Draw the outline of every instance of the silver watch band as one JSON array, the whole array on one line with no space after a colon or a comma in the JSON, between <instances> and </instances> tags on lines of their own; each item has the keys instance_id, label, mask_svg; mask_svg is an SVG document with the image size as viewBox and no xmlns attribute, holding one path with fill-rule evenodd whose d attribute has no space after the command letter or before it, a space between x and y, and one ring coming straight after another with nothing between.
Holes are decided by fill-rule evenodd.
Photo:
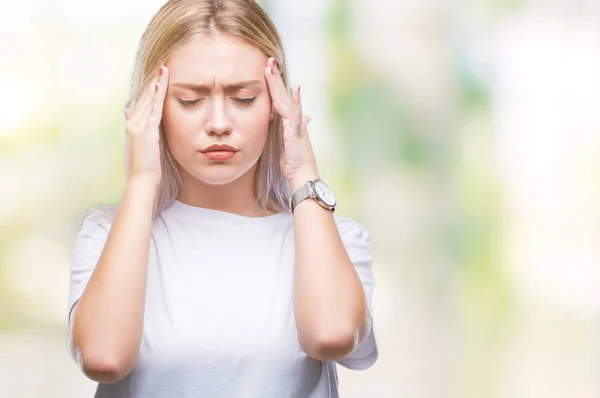
<instances>
[{"instance_id":1,"label":"silver watch band","mask_svg":"<svg viewBox=\"0 0 600 398\"><path fill-rule=\"evenodd\" d=\"M312 192L310 187L311 181L308 181L305 183L299 188L296 191L293 195L290 202L291 202L290 206L293 214L293 212L298 203L307 198L313 196Z\"/></svg>"}]
</instances>

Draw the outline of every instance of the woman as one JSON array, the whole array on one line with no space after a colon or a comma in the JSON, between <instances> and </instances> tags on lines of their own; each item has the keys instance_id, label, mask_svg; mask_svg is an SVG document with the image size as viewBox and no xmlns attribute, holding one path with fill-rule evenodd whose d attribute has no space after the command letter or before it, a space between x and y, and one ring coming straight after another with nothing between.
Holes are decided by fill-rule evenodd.
<instances>
[{"instance_id":1,"label":"woman","mask_svg":"<svg viewBox=\"0 0 600 398\"><path fill-rule=\"evenodd\" d=\"M320 178L306 128L309 118L302 115L299 86L287 91L284 51L275 27L258 5L249 0L179 0L167 2L152 19L141 41L134 73L131 101L125 110L128 163L126 185L119 205L112 214L92 212L84 221L73 252L69 300L70 350L86 375L99 383L96 397L338 397L335 363L355 370L368 368L377 360L377 347L372 326L371 305L374 283L371 268L372 259L368 232L352 219L333 215L336 199Z\"/></svg>"}]
</instances>

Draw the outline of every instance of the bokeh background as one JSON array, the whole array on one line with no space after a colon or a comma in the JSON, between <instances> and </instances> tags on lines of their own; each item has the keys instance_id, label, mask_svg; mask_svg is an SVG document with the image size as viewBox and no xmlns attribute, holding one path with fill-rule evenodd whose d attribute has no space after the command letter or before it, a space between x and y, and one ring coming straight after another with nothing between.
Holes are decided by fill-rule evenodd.
<instances>
[{"instance_id":1,"label":"bokeh background","mask_svg":"<svg viewBox=\"0 0 600 398\"><path fill-rule=\"evenodd\" d=\"M370 230L375 258L375 322L380 348L379 362L368 371L354 372L338 367L343 398L383 397L440 398L587 398L600 397L600 3L596 0L266 0L261 2L279 29L285 43L292 82L302 84L304 111L312 117L310 131L323 178L331 184L339 199L339 213L356 218ZM118 202L124 184L124 108L137 44L147 23L164 1L142 0L87 2L68 0L34 0L11 3L0 18L0 397L91 397L95 384L84 377L70 359L65 348L69 262L78 222L88 206Z\"/></svg>"}]
</instances>

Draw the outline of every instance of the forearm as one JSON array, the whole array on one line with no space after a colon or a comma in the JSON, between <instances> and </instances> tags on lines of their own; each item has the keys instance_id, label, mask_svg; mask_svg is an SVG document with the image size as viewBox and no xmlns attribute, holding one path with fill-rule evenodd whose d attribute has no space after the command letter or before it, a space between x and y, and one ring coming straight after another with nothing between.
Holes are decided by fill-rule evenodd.
<instances>
[{"instance_id":1,"label":"forearm","mask_svg":"<svg viewBox=\"0 0 600 398\"><path fill-rule=\"evenodd\" d=\"M74 344L80 355L83 368L91 378L103 378L102 374L94 377L94 373L99 372L110 378L121 378L130 372L135 365L141 340L145 299L147 268L152 216L155 194L155 188L147 184L131 182L125 190L102 253L86 288L77 305L73 326Z\"/></svg>"},{"instance_id":2,"label":"forearm","mask_svg":"<svg viewBox=\"0 0 600 398\"><path fill-rule=\"evenodd\" d=\"M310 355L322 360L338 360L349 354L365 337L370 325L365 296L361 282L347 253L338 231L333 215L313 200L308 199L299 203L294 212L295 256L295 268L294 309L300 343L304 350ZM293 191L300 187L292 184ZM305 180L316 178L315 174Z\"/></svg>"}]
</instances>

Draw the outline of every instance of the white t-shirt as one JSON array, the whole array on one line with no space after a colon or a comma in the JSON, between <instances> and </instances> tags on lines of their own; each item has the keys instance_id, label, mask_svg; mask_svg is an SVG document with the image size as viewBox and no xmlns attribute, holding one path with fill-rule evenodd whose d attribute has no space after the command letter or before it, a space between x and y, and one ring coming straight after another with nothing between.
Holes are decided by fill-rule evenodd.
<instances>
[{"instance_id":1,"label":"white t-shirt","mask_svg":"<svg viewBox=\"0 0 600 398\"><path fill-rule=\"evenodd\" d=\"M126 377L117 383L98 385L96 398L144 397L167 398L205 397L216 398L256 397L265 398L338 398L338 383L335 362L322 362L308 357L299 346L293 310L294 242L293 217L287 212L260 218L253 218L220 211L190 206L176 200L154 220L151 235L143 332L136 368ZM95 214L86 218L76 241L72 258L68 304L69 311L81 296L101 253L111 225L109 218ZM353 219L335 215L336 223L344 244L362 282L371 314L374 283L369 233ZM375 335L372 329L367 339L349 356L336 363L351 369L366 369L376 362L378 352Z\"/></svg>"}]
</instances>

